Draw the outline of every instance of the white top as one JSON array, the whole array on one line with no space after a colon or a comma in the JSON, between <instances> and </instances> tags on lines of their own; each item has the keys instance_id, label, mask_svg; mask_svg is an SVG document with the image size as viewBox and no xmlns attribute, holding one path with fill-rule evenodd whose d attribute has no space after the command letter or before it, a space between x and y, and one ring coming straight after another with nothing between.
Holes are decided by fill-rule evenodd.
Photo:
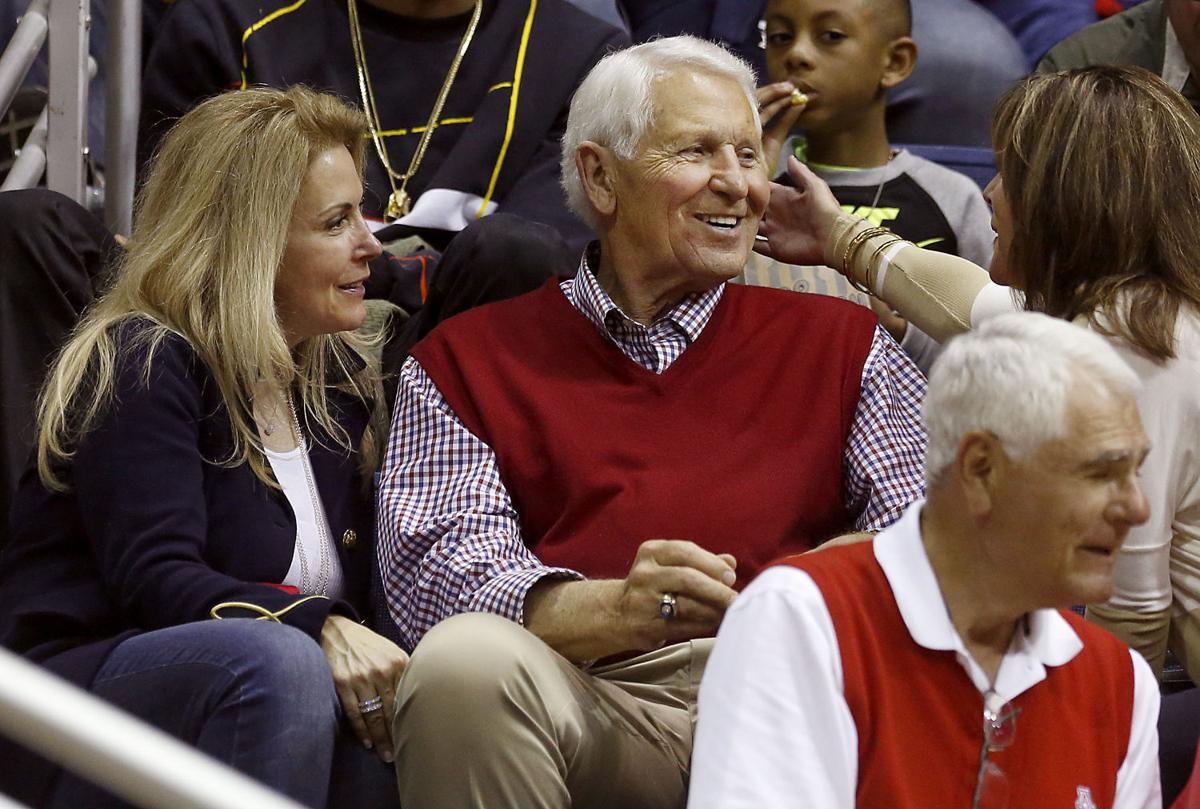
<instances>
[{"instance_id":1,"label":"white top","mask_svg":"<svg viewBox=\"0 0 1200 809\"><path fill-rule=\"evenodd\" d=\"M688 809L765 809L779 807L853 809L858 773L857 729L843 695L841 661L833 622L818 588L806 572L790 567L775 567L762 574L734 601L722 624L699 691L699 718L692 761ZM932 650L952 650L981 695L990 688L986 675L969 653L952 624L920 537L918 500L898 522L874 539L874 548L912 640ZM1134 669L1134 714L1127 756L1118 772L1114 809L1158 809L1161 805L1157 750L1158 689L1150 669L1140 656L1130 651ZM1082 642L1066 620L1053 609L1031 613L1029 634L1017 632L1002 662L993 689L1006 702L1043 681L1047 666L1064 665L1082 649Z\"/></svg>"},{"instance_id":2,"label":"white top","mask_svg":"<svg viewBox=\"0 0 1200 809\"><path fill-rule=\"evenodd\" d=\"M1143 384L1136 395L1142 420L1152 448L1139 476L1150 507L1150 518L1145 524L1131 528L1119 555L1114 572L1114 594L1108 603L1115 608L1140 612L1163 610L1169 607L1174 618L1200 609L1200 454L1196 451L1195 438L1200 432L1200 318L1182 304L1175 324L1176 357L1161 364L1141 355L1122 340L1111 341L1114 348L1135 372Z\"/></svg>"},{"instance_id":3,"label":"white top","mask_svg":"<svg viewBox=\"0 0 1200 809\"><path fill-rule=\"evenodd\" d=\"M276 479L281 486L295 516L297 527L296 546L288 572L281 583L293 586L306 593L315 592L320 575L321 563L321 536L325 537L325 552L329 560L328 582L323 594L335 599L342 597L344 586L342 567L319 496L314 498L315 484L309 485L314 479L308 456L298 446L287 452L265 451ZM302 582L301 545L307 562L308 582Z\"/></svg>"},{"instance_id":4,"label":"white top","mask_svg":"<svg viewBox=\"0 0 1200 809\"><path fill-rule=\"evenodd\" d=\"M1024 297L1022 292L1009 287L989 282L979 292L972 305L970 316L970 322L973 328L978 326L985 320L996 315L1023 310L1024 306Z\"/></svg>"}]
</instances>

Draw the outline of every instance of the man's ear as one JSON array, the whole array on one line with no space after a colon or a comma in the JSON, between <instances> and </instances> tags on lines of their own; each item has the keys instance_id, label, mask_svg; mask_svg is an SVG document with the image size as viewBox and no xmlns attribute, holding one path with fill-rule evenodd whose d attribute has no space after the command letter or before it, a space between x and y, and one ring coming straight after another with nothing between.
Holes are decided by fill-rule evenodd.
<instances>
[{"instance_id":1,"label":"man's ear","mask_svg":"<svg viewBox=\"0 0 1200 809\"><path fill-rule=\"evenodd\" d=\"M972 432L964 436L960 442L954 465L955 474L961 488L968 511L972 517L985 517L992 513L996 505L997 494L1010 462L998 438L989 432Z\"/></svg>"},{"instance_id":2,"label":"man's ear","mask_svg":"<svg viewBox=\"0 0 1200 809\"><path fill-rule=\"evenodd\" d=\"M895 38L889 43L885 52L884 70L880 80L880 87L886 91L899 85L909 77L915 68L918 56L918 47L912 38L906 36Z\"/></svg>"},{"instance_id":3,"label":"man's ear","mask_svg":"<svg viewBox=\"0 0 1200 809\"><path fill-rule=\"evenodd\" d=\"M615 166L616 160L611 149L590 141L583 141L577 148L575 156L576 167L585 192L593 208L599 216L610 216L615 212L617 203Z\"/></svg>"}]
</instances>

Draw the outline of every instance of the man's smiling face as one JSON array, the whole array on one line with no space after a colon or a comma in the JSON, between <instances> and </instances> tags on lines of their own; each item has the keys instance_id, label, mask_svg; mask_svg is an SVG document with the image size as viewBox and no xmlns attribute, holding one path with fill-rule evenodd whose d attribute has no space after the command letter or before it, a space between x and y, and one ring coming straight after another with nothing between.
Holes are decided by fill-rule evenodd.
<instances>
[{"instance_id":1,"label":"man's smiling face","mask_svg":"<svg viewBox=\"0 0 1200 809\"><path fill-rule=\"evenodd\" d=\"M614 229L626 241L638 245L645 268L662 277L680 277L682 286L693 291L709 290L741 273L769 198L769 184L762 152L760 127L746 94L736 82L702 73L678 73L657 81L653 89L654 121L638 145L633 159L619 161L616 173L616 218Z\"/></svg>"}]
</instances>

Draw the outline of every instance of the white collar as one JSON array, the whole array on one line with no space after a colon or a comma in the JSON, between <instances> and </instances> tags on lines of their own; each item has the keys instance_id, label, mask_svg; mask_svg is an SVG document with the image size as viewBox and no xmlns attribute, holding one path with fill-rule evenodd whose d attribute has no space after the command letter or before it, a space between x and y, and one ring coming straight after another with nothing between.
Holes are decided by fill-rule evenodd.
<instances>
[{"instance_id":1,"label":"white collar","mask_svg":"<svg viewBox=\"0 0 1200 809\"><path fill-rule=\"evenodd\" d=\"M1191 69L1169 17L1166 20L1166 28L1164 62L1161 77L1172 88L1177 91L1182 90L1190 75Z\"/></svg>"},{"instance_id":2,"label":"white collar","mask_svg":"<svg viewBox=\"0 0 1200 809\"><path fill-rule=\"evenodd\" d=\"M921 540L920 513L925 501L921 499L910 505L901 519L874 539L874 553L886 576L907 629L915 642L927 649L953 651L979 692L986 693L990 688L1009 701L1046 678L1045 667L1063 665L1075 657L1083 648L1083 643L1069 624L1055 609L1040 609L1029 614L1029 632L1016 632L1002 662L995 684L989 682L982 669L971 656L952 623L936 577Z\"/></svg>"}]
</instances>

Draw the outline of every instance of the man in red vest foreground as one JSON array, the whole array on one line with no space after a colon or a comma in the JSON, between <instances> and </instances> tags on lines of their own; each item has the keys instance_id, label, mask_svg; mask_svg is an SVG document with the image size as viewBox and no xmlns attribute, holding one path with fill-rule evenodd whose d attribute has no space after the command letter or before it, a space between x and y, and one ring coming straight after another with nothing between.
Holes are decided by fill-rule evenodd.
<instances>
[{"instance_id":1,"label":"man in red vest foreground","mask_svg":"<svg viewBox=\"0 0 1200 809\"><path fill-rule=\"evenodd\" d=\"M568 198L599 234L572 280L555 279L530 295L453 318L417 346L401 374L395 419L380 490L380 562L390 611L406 643L417 648L396 698L396 765L405 809L428 807L682 807L685 801L694 699L712 636L738 588L768 561L847 532L880 530L921 493L925 438L918 415L925 380L866 309L831 298L726 284L746 263L769 193L751 72L739 60L709 42L684 37L659 40L605 57L575 94L562 150Z\"/></svg>"},{"instance_id":2,"label":"man in red vest foreground","mask_svg":"<svg viewBox=\"0 0 1200 809\"><path fill-rule=\"evenodd\" d=\"M1107 632L1057 608L1106 600L1111 592L1114 557L1130 528L1148 519L1148 508L1136 475L1149 448L1133 396L1138 380L1102 337L1064 321L1026 312L1000 317L950 343L931 374L923 416L928 433L927 500L911 505L899 522L870 541L791 558L761 575L735 602L722 625L702 686L689 808L786 807L922 809L993 807L1016 809L1156 809L1161 805L1157 756L1158 690L1148 664Z\"/></svg>"}]
</instances>

